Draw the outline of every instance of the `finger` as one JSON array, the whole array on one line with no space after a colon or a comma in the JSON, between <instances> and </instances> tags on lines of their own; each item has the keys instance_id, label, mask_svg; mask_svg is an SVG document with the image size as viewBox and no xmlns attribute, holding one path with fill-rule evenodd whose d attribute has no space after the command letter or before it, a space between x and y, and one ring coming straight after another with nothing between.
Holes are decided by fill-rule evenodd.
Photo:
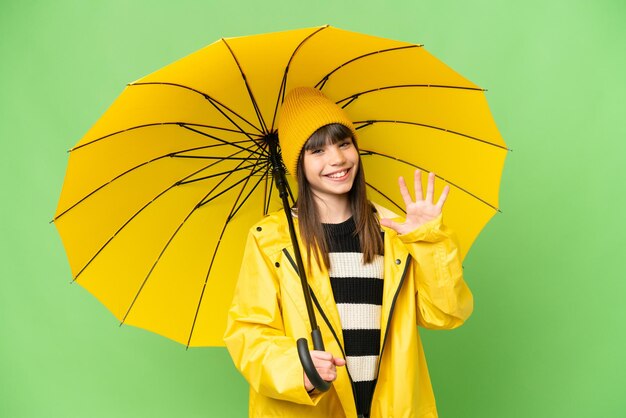
<instances>
[{"instance_id":1,"label":"finger","mask_svg":"<svg viewBox=\"0 0 626 418\"><path fill-rule=\"evenodd\" d=\"M346 364L346 360L342 358L334 358L334 364L339 367L344 366Z\"/></svg>"},{"instance_id":2,"label":"finger","mask_svg":"<svg viewBox=\"0 0 626 418\"><path fill-rule=\"evenodd\" d=\"M313 359L313 363L316 369L321 370L329 370L334 368L334 365L332 361Z\"/></svg>"},{"instance_id":3,"label":"finger","mask_svg":"<svg viewBox=\"0 0 626 418\"><path fill-rule=\"evenodd\" d=\"M323 351L316 350L312 350L311 352L310 350L311 357L316 359L330 361L334 358L333 357L332 353Z\"/></svg>"},{"instance_id":4,"label":"finger","mask_svg":"<svg viewBox=\"0 0 626 418\"><path fill-rule=\"evenodd\" d=\"M431 172L430 172L428 176L428 182L426 196L426 201L432 203L434 198L434 192L435 174Z\"/></svg>"},{"instance_id":5,"label":"finger","mask_svg":"<svg viewBox=\"0 0 626 418\"><path fill-rule=\"evenodd\" d=\"M318 371L327 370L334 368L333 359L332 354L324 352L318 351L310 351L312 361L314 366Z\"/></svg>"},{"instance_id":6,"label":"finger","mask_svg":"<svg viewBox=\"0 0 626 418\"><path fill-rule=\"evenodd\" d=\"M328 364L330 365L325 365L322 367L316 367L317 370L323 373L336 373L336 368L334 364L332 363Z\"/></svg>"},{"instance_id":7,"label":"finger","mask_svg":"<svg viewBox=\"0 0 626 418\"><path fill-rule=\"evenodd\" d=\"M405 205L408 205L413 202L409 192L404 179L401 175L398 180L401 195L404 201Z\"/></svg>"},{"instance_id":8,"label":"finger","mask_svg":"<svg viewBox=\"0 0 626 418\"><path fill-rule=\"evenodd\" d=\"M336 374L336 369L334 365L329 366L331 367L316 367L316 370L320 376L324 377L325 376L335 376Z\"/></svg>"},{"instance_id":9,"label":"finger","mask_svg":"<svg viewBox=\"0 0 626 418\"><path fill-rule=\"evenodd\" d=\"M337 376L338 375L334 372L330 371L322 371L318 370L318 373L319 375L323 380L331 382L335 380Z\"/></svg>"},{"instance_id":10,"label":"finger","mask_svg":"<svg viewBox=\"0 0 626 418\"><path fill-rule=\"evenodd\" d=\"M395 222L390 219L388 219L384 218L386 219L381 219L380 222L381 225L394 230L397 232L398 230L401 226L399 223Z\"/></svg>"},{"instance_id":11,"label":"finger","mask_svg":"<svg viewBox=\"0 0 626 418\"><path fill-rule=\"evenodd\" d=\"M446 201L450 190L450 186L448 185L446 185L443 190L436 205L439 209L441 209Z\"/></svg>"},{"instance_id":12,"label":"finger","mask_svg":"<svg viewBox=\"0 0 626 418\"><path fill-rule=\"evenodd\" d=\"M386 218L382 218L381 220L380 218L380 223L382 226L389 227L393 224L393 221L390 219Z\"/></svg>"},{"instance_id":13,"label":"finger","mask_svg":"<svg viewBox=\"0 0 626 418\"><path fill-rule=\"evenodd\" d=\"M417 169L414 174L414 187L415 191L416 201L423 200L422 179L422 174L421 170Z\"/></svg>"}]
</instances>

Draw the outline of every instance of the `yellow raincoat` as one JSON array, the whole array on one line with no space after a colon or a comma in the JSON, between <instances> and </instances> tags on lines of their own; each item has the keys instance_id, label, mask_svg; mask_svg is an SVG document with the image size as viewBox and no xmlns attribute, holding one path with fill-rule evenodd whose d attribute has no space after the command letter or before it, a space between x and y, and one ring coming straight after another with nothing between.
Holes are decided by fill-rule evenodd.
<instances>
[{"instance_id":1,"label":"yellow raincoat","mask_svg":"<svg viewBox=\"0 0 626 418\"><path fill-rule=\"evenodd\" d=\"M357 416L351 381L345 367L337 367L338 377L328 392L308 394L303 385L303 370L297 353L296 339L310 336L310 327L300 281L296 272L293 251L284 212L280 211L266 217L250 230L235 295L228 319L225 343L236 366L250 384L249 417L302 417L336 418ZM378 379L371 407L371 418L408 417L437 418L436 406L417 325L433 329L451 329L462 325L472 312L473 298L462 276L462 269L456 241L451 233L443 224L441 216L408 234L400 235L384 226L384 292L381 319L381 352ZM310 269L307 273L326 350L338 357L342 356L343 339L340 319L334 300L328 272L312 260ZM309 266L306 250L302 250L304 266Z\"/></svg>"}]
</instances>

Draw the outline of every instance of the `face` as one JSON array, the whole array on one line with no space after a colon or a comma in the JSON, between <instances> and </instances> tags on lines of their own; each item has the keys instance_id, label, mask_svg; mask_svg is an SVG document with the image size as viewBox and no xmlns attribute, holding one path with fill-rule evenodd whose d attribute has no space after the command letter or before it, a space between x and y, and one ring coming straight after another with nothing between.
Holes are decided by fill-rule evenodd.
<instances>
[{"instance_id":1,"label":"face","mask_svg":"<svg viewBox=\"0 0 626 418\"><path fill-rule=\"evenodd\" d=\"M348 197L348 193L351 189L358 170L359 160L358 150L349 136L343 140L333 144L327 143L317 148L309 149L304 151L303 162L303 168L305 176L314 195L322 200L333 199L344 199Z\"/></svg>"}]
</instances>

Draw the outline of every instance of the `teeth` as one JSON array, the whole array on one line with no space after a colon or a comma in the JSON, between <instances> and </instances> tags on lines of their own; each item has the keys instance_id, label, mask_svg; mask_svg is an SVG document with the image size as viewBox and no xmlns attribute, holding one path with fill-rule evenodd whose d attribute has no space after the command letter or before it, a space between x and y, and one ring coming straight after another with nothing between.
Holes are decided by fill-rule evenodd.
<instances>
[{"instance_id":1,"label":"teeth","mask_svg":"<svg viewBox=\"0 0 626 418\"><path fill-rule=\"evenodd\" d=\"M328 176L328 177L333 178L339 178L345 176L345 174L348 172L345 170L340 172L339 172L329 175Z\"/></svg>"}]
</instances>

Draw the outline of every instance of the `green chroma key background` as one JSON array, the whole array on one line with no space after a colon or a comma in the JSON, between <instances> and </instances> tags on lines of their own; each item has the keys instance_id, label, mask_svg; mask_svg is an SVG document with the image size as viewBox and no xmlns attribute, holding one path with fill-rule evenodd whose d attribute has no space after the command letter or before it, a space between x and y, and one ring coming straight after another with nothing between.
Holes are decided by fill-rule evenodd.
<instances>
[{"instance_id":1,"label":"green chroma key background","mask_svg":"<svg viewBox=\"0 0 626 418\"><path fill-rule=\"evenodd\" d=\"M427 50L484 89L497 124L511 152L505 165L500 200L501 213L495 216L476 241L464 263L466 279L475 294L476 310L466 325L452 332L422 332L441 418L497 418L626 417L626 326L626 220L626 175L625 80L626 6L620 1L495 2L491 1L321 1L317 2L265 1L116 1L100 2L3 0L0 4L0 140L2 144L0 226L0 417L241 417L247 415L247 385L234 368L224 348L197 348L185 351L184 346L138 328L117 326L113 315L82 287L68 284L72 275L52 220L67 164L67 153L129 83L221 38L330 24L348 30L425 45Z\"/></svg>"}]
</instances>

